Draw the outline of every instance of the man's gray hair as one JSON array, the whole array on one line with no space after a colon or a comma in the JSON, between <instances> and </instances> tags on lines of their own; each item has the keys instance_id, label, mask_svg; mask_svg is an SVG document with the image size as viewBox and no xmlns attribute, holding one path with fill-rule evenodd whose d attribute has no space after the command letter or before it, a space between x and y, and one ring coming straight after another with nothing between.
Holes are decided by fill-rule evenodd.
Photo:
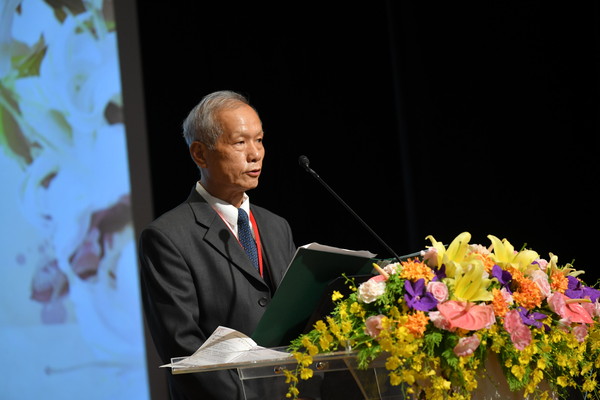
<instances>
[{"instance_id":1,"label":"man's gray hair","mask_svg":"<svg viewBox=\"0 0 600 400\"><path fill-rule=\"evenodd\" d=\"M234 109L240 106L240 103L250 105L246 97L238 93L226 90L214 92L206 96L192 109L183 123L183 135L188 147L195 141L203 143L210 149L214 149L217 140L222 133L222 127L217 116L220 111L225 110Z\"/></svg>"}]
</instances>

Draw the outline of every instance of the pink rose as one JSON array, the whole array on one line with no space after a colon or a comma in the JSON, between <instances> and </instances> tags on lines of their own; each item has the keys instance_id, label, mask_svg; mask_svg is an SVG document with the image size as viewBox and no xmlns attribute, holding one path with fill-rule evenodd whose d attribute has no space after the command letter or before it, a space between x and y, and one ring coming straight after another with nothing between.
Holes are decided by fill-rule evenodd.
<instances>
[{"instance_id":1,"label":"pink rose","mask_svg":"<svg viewBox=\"0 0 600 400\"><path fill-rule=\"evenodd\" d=\"M574 326L572 331L574 336L580 343L584 341L588 333L588 329L587 325L583 324L579 324L575 326Z\"/></svg>"},{"instance_id":2,"label":"pink rose","mask_svg":"<svg viewBox=\"0 0 600 400\"><path fill-rule=\"evenodd\" d=\"M582 305L576 302L570 303L568 297L563 294L558 292L554 292L547 299L550 309L557 314L568 323L593 323L593 320L590 314Z\"/></svg>"},{"instance_id":3,"label":"pink rose","mask_svg":"<svg viewBox=\"0 0 600 400\"><path fill-rule=\"evenodd\" d=\"M530 329L525 325L523 325L513 332L510 336L513 343L516 349L521 350L525 349L531 342L532 336Z\"/></svg>"},{"instance_id":4,"label":"pink rose","mask_svg":"<svg viewBox=\"0 0 600 400\"><path fill-rule=\"evenodd\" d=\"M430 320L434 325L436 328L450 331L454 331L455 329L456 328L452 328L450 324L446 318L438 311L433 311L428 313L428 316Z\"/></svg>"},{"instance_id":5,"label":"pink rose","mask_svg":"<svg viewBox=\"0 0 600 400\"><path fill-rule=\"evenodd\" d=\"M428 283L427 288L426 287L427 292L431 293L436 300L441 303L445 302L448 298L448 289L445 283L438 281L432 281Z\"/></svg>"},{"instance_id":6,"label":"pink rose","mask_svg":"<svg viewBox=\"0 0 600 400\"><path fill-rule=\"evenodd\" d=\"M438 304L437 308L448 321L451 328L459 328L473 331L491 327L495 322L495 317L492 305L479 305L469 302L451 301L453 300Z\"/></svg>"},{"instance_id":7,"label":"pink rose","mask_svg":"<svg viewBox=\"0 0 600 400\"><path fill-rule=\"evenodd\" d=\"M500 292L504 300L508 305L512 305L514 302L512 294L505 288L503 287Z\"/></svg>"},{"instance_id":8,"label":"pink rose","mask_svg":"<svg viewBox=\"0 0 600 400\"><path fill-rule=\"evenodd\" d=\"M532 335L530 330L523 322L521 316L517 310L509 310L505 316L504 321L504 327L509 334L510 334L511 340L516 349L522 350L530 344L532 339Z\"/></svg>"},{"instance_id":9,"label":"pink rose","mask_svg":"<svg viewBox=\"0 0 600 400\"><path fill-rule=\"evenodd\" d=\"M431 247L426 251L422 251L421 254L425 263L431 268L437 267L438 252L436 248L435 247Z\"/></svg>"},{"instance_id":10,"label":"pink rose","mask_svg":"<svg viewBox=\"0 0 600 400\"><path fill-rule=\"evenodd\" d=\"M523 321L522 323L522 318L517 310L511 310L506 313L506 314L504 318L504 327L508 333L511 333L518 329L521 325L524 325Z\"/></svg>"},{"instance_id":11,"label":"pink rose","mask_svg":"<svg viewBox=\"0 0 600 400\"><path fill-rule=\"evenodd\" d=\"M547 269L548 261L544 259L537 259L533 262L536 263L537 263L539 267L542 271L546 271Z\"/></svg>"},{"instance_id":12,"label":"pink rose","mask_svg":"<svg viewBox=\"0 0 600 400\"><path fill-rule=\"evenodd\" d=\"M377 338L381 332L382 328L382 320L385 316L380 314L380 315L368 317L365 322L365 333L366 333L373 338Z\"/></svg>"},{"instance_id":13,"label":"pink rose","mask_svg":"<svg viewBox=\"0 0 600 400\"><path fill-rule=\"evenodd\" d=\"M533 271L530 275L532 281L536 283L543 297L543 298L547 298L551 293L551 288L548 279L548 275L542 270L538 269Z\"/></svg>"},{"instance_id":14,"label":"pink rose","mask_svg":"<svg viewBox=\"0 0 600 400\"><path fill-rule=\"evenodd\" d=\"M460 357L472 355L478 347L480 343L479 337L475 333L471 336L465 337L460 338L458 343L453 350L456 355Z\"/></svg>"}]
</instances>

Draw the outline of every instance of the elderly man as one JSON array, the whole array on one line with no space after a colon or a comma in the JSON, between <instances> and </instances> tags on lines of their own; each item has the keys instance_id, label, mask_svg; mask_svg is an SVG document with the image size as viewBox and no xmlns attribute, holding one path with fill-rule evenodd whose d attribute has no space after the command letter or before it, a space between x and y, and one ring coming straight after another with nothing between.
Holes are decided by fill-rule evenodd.
<instances>
[{"instance_id":1,"label":"elderly man","mask_svg":"<svg viewBox=\"0 0 600 400\"><path fill-rule=\"evenodd\" d=\"M296 250L289 225L284 219L250 202L246 191L257 187L265 153L262 124L258 114L243 96L228 90L207 95L190 113L183 125L183 132L190 154L200 171L200 179L185 202L156 219L141 234L139 246L143 303L147 322L160 356L166 364L172 357L192 355L219 325L248 334L253 332ZM244 399L242 384L234 371L213 372L169 375L169 388L172 399ZM258 389L245 385L247 398L268 398Z\"/></svg>"}]
</instances>

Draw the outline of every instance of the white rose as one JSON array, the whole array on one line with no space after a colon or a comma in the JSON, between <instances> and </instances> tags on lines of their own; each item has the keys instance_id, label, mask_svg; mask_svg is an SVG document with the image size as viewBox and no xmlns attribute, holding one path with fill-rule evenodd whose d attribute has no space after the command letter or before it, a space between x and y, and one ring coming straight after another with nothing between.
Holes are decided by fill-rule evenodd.
<instances>
[{"instance_id":1,"label":"white rose","mask_svg":"<svg viewBox=\"0 0 600 400\"><path fill-rule=\"evenodd\" d=\"M400 269L400 263L390 263L383 268L384 271L390 275L396 274Z\"/></svg>"},{"instance_id":2,"label":"white rose","mask_svg":"<svg viewBox=\"0 0 600 400\"><path fill-rule=\"evenodd\" d=\"M359 285L358 292L358 299L363 302L368 304L373 302L379 298L385 291L386 285L385 281L380 281L371 279Z\"/></svg>"}]
</instances>

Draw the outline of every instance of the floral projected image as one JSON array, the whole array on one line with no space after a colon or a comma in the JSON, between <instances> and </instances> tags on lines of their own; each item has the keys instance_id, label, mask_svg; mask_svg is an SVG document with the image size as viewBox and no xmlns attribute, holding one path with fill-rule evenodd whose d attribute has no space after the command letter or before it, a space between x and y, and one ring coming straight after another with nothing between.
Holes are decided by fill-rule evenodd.
<instances>
[{"instance_id":1,"label":"floral projected image","mask_svg":"<svg viewBox=\"0 0 600 400\"><path fill-rule=\"evenodd\" d=\"M0 399L71 399L149 399L134 235L131 212L129 174L117 45L117 35L111 1L93 0L4 0L0 4L0 171L2 186L0 261L0 344L2 352Z\"/></svg>"}]
</instances>

